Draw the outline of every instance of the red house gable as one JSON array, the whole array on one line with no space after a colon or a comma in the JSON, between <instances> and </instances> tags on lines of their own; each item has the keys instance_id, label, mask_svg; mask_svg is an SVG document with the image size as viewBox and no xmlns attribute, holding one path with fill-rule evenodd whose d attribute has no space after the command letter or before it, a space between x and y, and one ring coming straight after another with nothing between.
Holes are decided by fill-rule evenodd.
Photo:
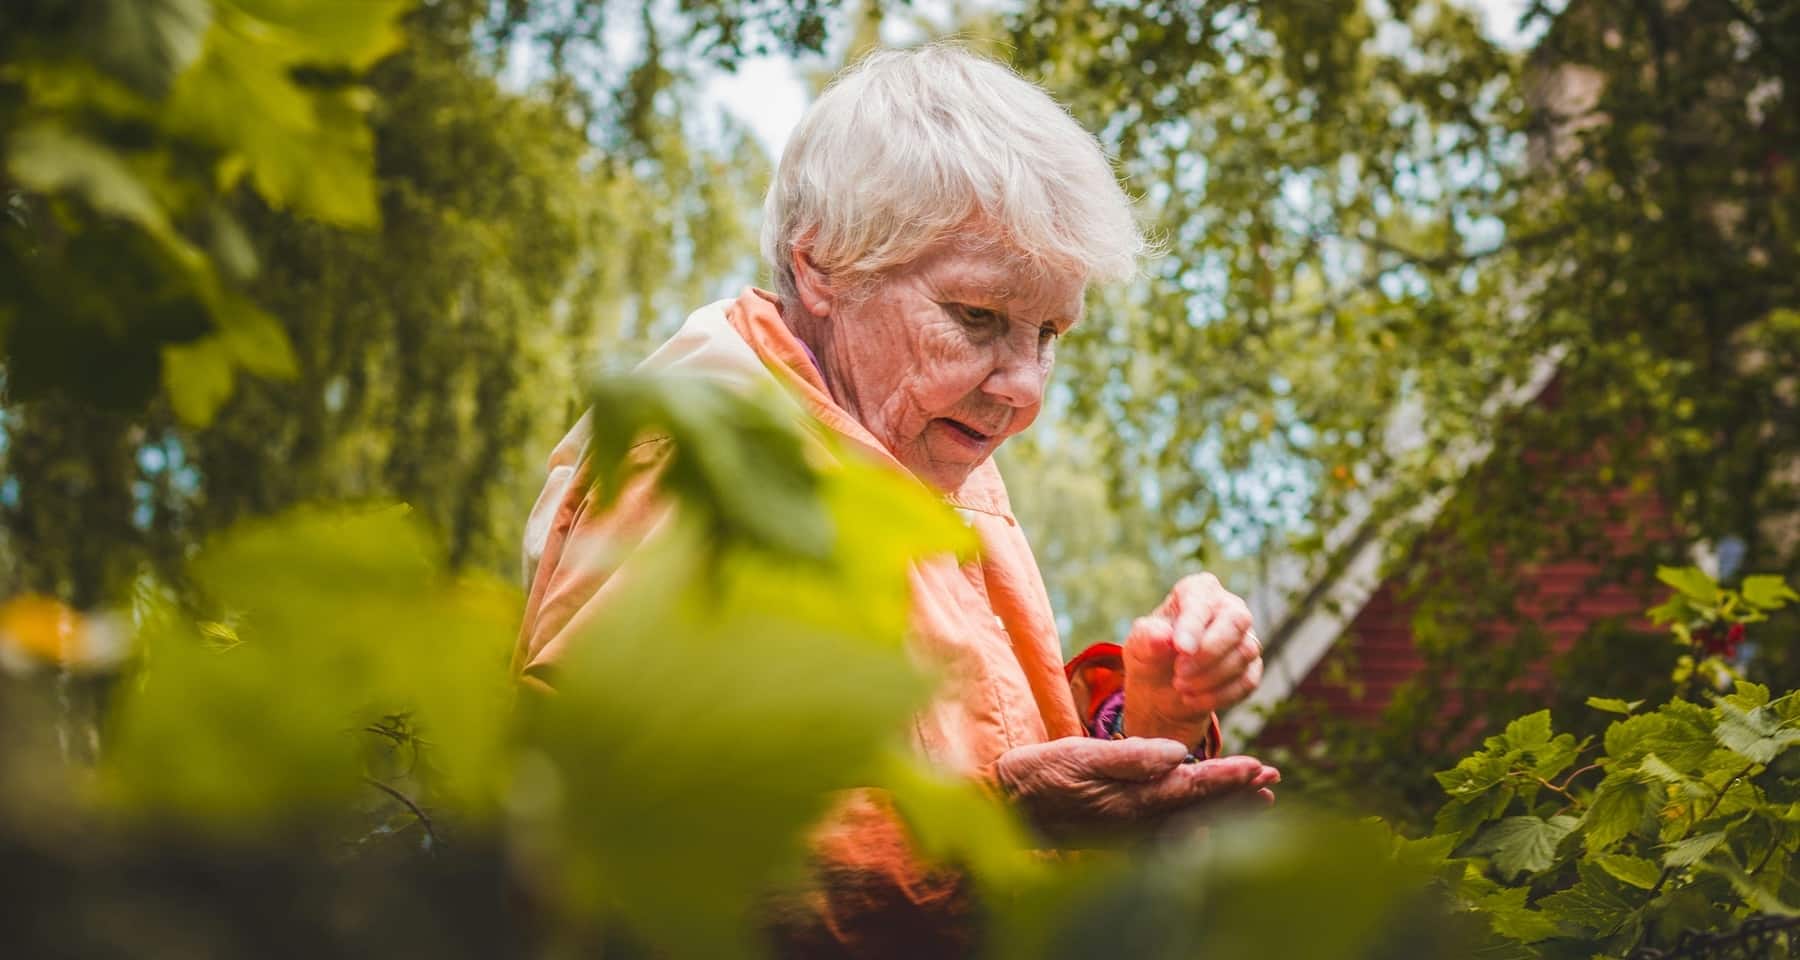
<instances>
[{"instance_id":1,"label":"red house gable","mask_svg":"<svg viewBox=\"0 0 1800 960\"><path fill-rule=\"evenodd\" d=\"M1261 743L1291 743L1292 729L1261 730L1266 719L1281 702L1295 698L1336 718L1373 723L1393 702L1397 691L1425 666L1414 639L1414 605L1407 599L1403 576L1383 575L1384 531L1368 527L1344 536L1325 577L1295 595L1291 608L1279 614L1262 613L1268 642L1264 687L1226 718L1227 735L1237 743L1256 735ZM1674 534L1665 508L1650 494L1621 484L1610 490L1576 491L1573 505L1582 515L1603 517L1599 544L1589 544L1588 557L1512 564L1498 558L1490 569L1493 576L1513 586L1519 619L1541 629L1549 646L1546 655L1527 665L1518 683L1525 690L1543 689L1552 682L1551 664L1594 627L1610 621L1636 633L1656 631L1643 614L1660 596L1650 570L1630 570L1626 576L1607 577L1602 569L1607 558L1641 556L1647 543L1669 540ZM1418 503L1408 518L1430 531L1447 494ZM1519 631L1516 623L1494 622L1477 629L1482 639L1507 644ZM1558 393L1552 376L1544 376L1534 391L1527 385L1528 404L1555 404ZM1431 563L1433 533L1428 532L1408 563ZM1462 460L1478 472L1487 453L1484 449L1467 452ZM1605 458L1605 443L1600 443L1587 457ZM1521 518L1519 522L1556 522L1546 519Z\"/></svg>"}]
</instances>

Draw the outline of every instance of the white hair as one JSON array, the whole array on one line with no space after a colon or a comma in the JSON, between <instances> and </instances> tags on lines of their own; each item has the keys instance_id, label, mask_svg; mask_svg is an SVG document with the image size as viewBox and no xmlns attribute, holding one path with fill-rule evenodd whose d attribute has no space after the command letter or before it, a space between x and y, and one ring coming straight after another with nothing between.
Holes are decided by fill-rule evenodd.
<instances>
[{"instance_id":1,"label":"white hair","mask_svg":"<svg viewBox=\"0 0 1800 960\"><path fill-rule=\"evenodd\" d=\"M1042 271L1075 271L1087 282L1114 282L1132 277L1147 246L1125 195L1099 142L1043 90L1000 63L951 44L939 43L908 50L873 53L836 77L802 119L783 152L765 202L762 250L774 269L777 291L785 302L794 303L793 248L802 244L812 262L833 278L865 281L913 260L935 243L957 235L975 245L1001 243Z\"/></svg>"}]
</instances>

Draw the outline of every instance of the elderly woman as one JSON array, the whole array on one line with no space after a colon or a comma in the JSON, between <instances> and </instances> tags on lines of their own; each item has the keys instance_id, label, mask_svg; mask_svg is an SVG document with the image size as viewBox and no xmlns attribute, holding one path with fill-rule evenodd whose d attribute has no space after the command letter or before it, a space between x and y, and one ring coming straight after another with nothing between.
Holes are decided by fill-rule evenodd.
<instances>
[{"instance_id":1,"label":"elderly woman","mask_svg":"<svg viewBox=\"0 0 1800 960\"><path fill-rule=\"evenodd\" d=\"M1216 712L1243 699L1260 680L1260 650L1246 605L1206 573L1181 580L1157 609L1135 621L1122 645L1101 644L1065 667L1045 589L992 457L999 444L1030 426L1041 409L1056 343L1082 321L1086 286L1131 276L1144 245L1127 201L1099 145L1052 98L1005 67L953 46L872 55L836 79L805 116L785 150L767 199L763 243L777 291L752 290L699 311L646 364L747 384L772 377L790 389L825 427L933 488L969 522L982 543L979 562L922 564L912 573L914 647L953 678L953 688L915 719L914 745L933 762L995 785L1049 839L1160 821L1169 815L1234 800L1269 802L1277 772L1249 757L1220 758ZM791 951L934 956L964 943L963 895L955 876L925 872L908 856L904 834L876 797L850 802L818 839L824 884L805 910L776 924ZM640 539L658 516L652 456L606 512L589 511L574 473L586 432L580 424L552 455L551 477L525 534L531 590L516 666L529 678L543 676L597 608L617 599L613 575L576 544Z\"/></svg>"}]
</instances>

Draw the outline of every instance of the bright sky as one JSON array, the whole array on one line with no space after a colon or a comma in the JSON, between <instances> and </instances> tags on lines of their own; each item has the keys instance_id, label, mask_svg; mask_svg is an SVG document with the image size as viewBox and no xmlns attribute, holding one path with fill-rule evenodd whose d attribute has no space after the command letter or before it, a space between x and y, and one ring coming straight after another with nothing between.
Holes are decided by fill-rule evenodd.
<instances>
[{"instance_id":1,"label":"bright sky","mask_svg":"<svg viewBox=\"0 0 1800 960\"><path fill-rule=\"evenodd\" d=\"M706 85L705 98L720 103L730 114L747 127L772 157L777 156L790 131L797 123L811 96L794 61L785 57L765 57L744 61L734 75L717 75ZM1479 11L1489 36L1503 46L1517 49L1536 41L1536 35L1521 35L1516 24L1531 0L1457 0ZM918 0L911 9L941 22L945 3Z\"/></svg>"}]
</instances>

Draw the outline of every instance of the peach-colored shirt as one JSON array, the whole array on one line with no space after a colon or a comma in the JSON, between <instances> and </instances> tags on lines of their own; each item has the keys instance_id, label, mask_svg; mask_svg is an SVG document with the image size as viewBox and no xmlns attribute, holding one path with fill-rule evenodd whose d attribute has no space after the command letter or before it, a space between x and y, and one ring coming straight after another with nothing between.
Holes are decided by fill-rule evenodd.
<instances>
[{"instance_id":1,"label":"peach-colored shirt","mask_svg":"<svg viewBox=\"0 0 1800 960\"><path fill-rule=\"evenodd\" d=\"M1030 548L1011 511L1004 483L991 460L978 467L960 488L944 496L980 538L980 559L959 565L951 557L922 562L912 571L913 616L910 643L915 655L946 677L950 688L914 720L914 739L922 754L948 770L986 776L999 756L1012 747L1083 733L1065 676L1053 613ZM588 431L584 421L559 445L551 460L551 477L527 525L527 574L532 585L514 666L529 676L542 677L593 611L621 593L628 571L606 560L648 533L661 518L663 507L651 488L662 445L653 442L634 449L633 458L643 469L627 483L623 497L607 511L595 511L575 468ZM650 368L705 373L742 384L766 374L783 383L818 423L857 445L880 462L904 469L865 429L832 401L816 368L782 320L773 295L752 288L738 298L698 310L672 341L645 363Z\"/></svg>"},{"instance_id":2,"label":"peach-colored shirt","mask_svg":"<svg viewBox=\"0 0 1800 960\"><path fill-rule=\"evenodd\" d=\"M918 563L912 571L911 652L947 680L939 696L913 718L912 738L919 752L942 769L989 778L1000 755L1013 747L1084 734L1063 668L1052 610L1032 553L1013 513L999 472L990 459L943 499L963 517L980 539L980 558L963 564L949 557ZM514 666L531 683L551 682L557 658L599 608L630 595L629 547L651 533L667 512L653 485L666 443L648 442L631 451L635 471L610 509L597 511L577 467L588 434L585 417L552 453L549 480L526 526L526 574L530 590ZM785 928L787 945L832 944L831 951L896 948L896 936L922 950L953 946L966 905L956 876L922 871L907 852L906 838L878 795L863 792L849 798L815 840L829 884L810 898L807 922ZM700 373L743 385L771 376L784 385L814 420L896 470L905 469L852 417L833 402L819 372L780 316L775 296L754 289L694 312L679 333L644 364L651 369Z\"/></svg>"}]
</instances>

